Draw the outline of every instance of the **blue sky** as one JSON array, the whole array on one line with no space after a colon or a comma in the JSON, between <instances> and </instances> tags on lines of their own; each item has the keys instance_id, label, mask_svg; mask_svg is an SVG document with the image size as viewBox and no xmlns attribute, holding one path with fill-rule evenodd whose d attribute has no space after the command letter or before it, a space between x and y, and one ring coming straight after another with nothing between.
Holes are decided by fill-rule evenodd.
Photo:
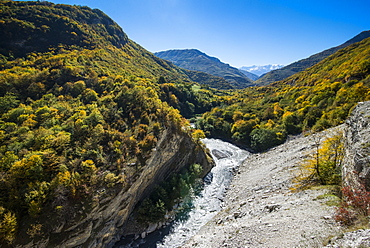
<instances>
[{"instance_id":1,"label":"blue sky","mask_svg":"<svg viewBox=\"0 0 370 248\"><path fill-rule=\"evenodd\" d=\"M334 46L339 45L362 31L370 30L370 0L242 0L63 0L52 1L58 3L81 5L100 9L107 14L120 25L130 38L152 52L174 49L196 48L229 64L236 67L252 65L277 64L288 64Z\"/></svg>"}]
</instances>

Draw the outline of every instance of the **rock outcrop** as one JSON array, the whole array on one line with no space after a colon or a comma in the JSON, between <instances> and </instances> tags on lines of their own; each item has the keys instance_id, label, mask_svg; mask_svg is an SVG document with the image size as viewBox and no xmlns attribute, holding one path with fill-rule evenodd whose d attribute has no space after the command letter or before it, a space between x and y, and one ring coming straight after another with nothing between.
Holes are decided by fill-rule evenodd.
<instances>
[{"instance_id":1,"label":"rock outcrop","mask_svg":"<svg viewBox=\"0 0 370 248\"><path fill-rule=\"evenodd\" d=\"M123 188L115 195L108 196L100 200L90 212L85 215L87 216L77 223L63 223L60 228L47 238L37 243L30 243L23 247L75 247L79 246L84 247L111 247L125 232L124 226L134 208L137 203L150 194L155 185L164 180L172 173L176 173L184 167L193 163L197 163L202 165L205 173L209 171L213 165L213 161L200 145L196 144L188 134L181 132L169 130L165 130L163 134L141 174L139 178L131 185L129 189Z\"/></svg>"},{"instance_id":2,"label":"rock outcrop","mask_svg":"<svg viewBox=\"0 0 370 248\"><path fill-rule=\"evenodd\" d=\"M364 184L367 190L370 190L370 101L366 102L360 102L354 109L346 122L345 135L345 157L343 162L342 173L343 182L345 186L349 186L353 188L358 188L360 184Z\"/></svg>"}]
</instances>

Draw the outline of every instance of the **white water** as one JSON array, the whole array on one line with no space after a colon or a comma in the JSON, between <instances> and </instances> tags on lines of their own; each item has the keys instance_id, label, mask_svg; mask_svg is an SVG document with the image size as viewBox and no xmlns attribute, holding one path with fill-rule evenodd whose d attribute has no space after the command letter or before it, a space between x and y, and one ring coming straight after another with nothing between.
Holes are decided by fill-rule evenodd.
<instances>
[{"instance_id":1,"label":"white water","mask_svg":"<svg viewBox=\"0 0 370 248\"><path fill-rule=\"evenodd\" d=\"M205 185L204 188L200 194L194 198L193 203L194 207L190 212L185 220L178 220L173 226L169 234L162 241L157 243L157 247L165 248L176 247L180 247L199 231L201 227L205 225L209 221L221 210L222 204L222 200L233 176L233 169L235 169L245 160L249 153L229 143L214 139L204 139L203 142L211 152L216 164L208 176L211 180L211 182ZM216 149L223 158L217 159L214 155Z\"/></svg>"}]
</instances>

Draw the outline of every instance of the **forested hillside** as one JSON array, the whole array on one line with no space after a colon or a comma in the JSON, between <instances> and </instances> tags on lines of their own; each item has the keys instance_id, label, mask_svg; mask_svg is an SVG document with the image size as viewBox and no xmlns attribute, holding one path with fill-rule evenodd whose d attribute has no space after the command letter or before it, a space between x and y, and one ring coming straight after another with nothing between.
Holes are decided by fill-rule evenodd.
<instances>
[{"instance_id":1,"label":"forested hillside","mask_svg":"<svg viewBox=\"0 0 370 248\"><path fill-rule=\"evenodd\" d=\"M188 162L211 164L199 139L206 135L226 139L255 151L262 151L285 141L288 135L321 130L342 123L357 101L370 100L370 39L366 39L338 51L316 65L287 79L267 86L225 91L224 89L243 88L249 84L235 83L232 72L226 80L205 73L185 70L155 56L128 38L119 26L101 11L85 7L29 1L0 1L0 247L30 244L40 247L73 247L89 244L103 247L113 240L119 238L119 232L135 206L155 188L159 181L170 178L170 174L190 167L184 174L175 176L161 197L172 195L170 191L181 192L194 177L205 173L202 167ZM163 215L176 200L167 198L165 203L150 198L152 204L143 204L145 212L157 209ZM197 124L202 131L191 129L187 120L202 115Z\"/></svg>"},{"instance_id":2,"label":"forested hillside","mask_svg":"<svg viewBox=\"0 0 370 248\"><path fill-rule=\"evenodd\" d=\"M229 98L229 105L222 107L213 108L210 112L204 114L202 119L198 121L198 126L206 132L209 136L227 139L246 147L249 147L256 151L262 151L285 141L288 135L309 131L317 131L340 124L344 121L355 104L360 101L370 100L370 38L369 38L342 49L316 65L302 72L296 74L283 81L276 82L268 86L248 88L237 92Z\"/></svg>"},{"instance_id":3,"label":"forested hillside","mask_svg":"<svg viewBox=\"0 0 370 248\"><path fill-rule=\"evenodd\" d=\"M303 59L288 65L276 70L271 71L260 77L256 82L259 85L267 85L276 81L283 80L294 74L302 71L316 64L339 50L357 42L359 42L365 39L370 37L370 31L364 31L351 39L340 45L326 50L319 53L313 55L308 58Z\"/></svg>"},{"instance_id":4,"label":"forested hillside","mask_svg":"<svg viewBox=\"0 0 370 248\"><path fill-rule=\"evenodd\" d=\"M0 246L10 245L15 240L24 244L35 238L46 237L59 225L65 228L57 221L68 220L70 225L87 215L104 197L113 196L118 192L129 188L145 169L146 164L163 132L181 133L185 137L191 136L187 122L182 116L190 117L203 112L218 104L213 92L191 82L188 76L180 69L156 57L129 39L119 26L100 10L66 5L57 5L47 2L28 2L0 1L0 198Z\"/></svg>"}]
</instances>

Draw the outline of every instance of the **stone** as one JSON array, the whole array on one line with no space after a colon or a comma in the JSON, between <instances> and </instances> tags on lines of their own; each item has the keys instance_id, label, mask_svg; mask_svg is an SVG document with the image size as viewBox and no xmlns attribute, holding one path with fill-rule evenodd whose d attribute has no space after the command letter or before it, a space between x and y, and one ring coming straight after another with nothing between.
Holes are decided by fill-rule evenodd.
<instances>
[{"instance_id":1,"label":"stone","mask_svg":"<svg viewBox=\"0 0 370 248\"><path fill-rule=\"evenodd\" d=\"M273 205L269 205L265 206L265 210L266 208L270 213L274 211L277 211L280 207L281 209L281 205L277 204Z\"/></svg>"},{"instance_id":2,"label":"stone","mask_svg":"<svg viewBox=\"0 0 370 248\"><path fill-rule=\"evenodd\" d=\"M158 225L157 223L151 223L148 227L146 231L147 234L151 233L155 231L157 229Z\"/></svg>"},{"instance_id":3,"label":"stone","mask_svg":"<svg viewBox=\"0 0 370 248\"><path fill-rule=\"evenodd\" d=\"M240 212L234 212L234 214L233 215L235 219L242 217L242 213Z\"/></svg>"}]
</instances>

